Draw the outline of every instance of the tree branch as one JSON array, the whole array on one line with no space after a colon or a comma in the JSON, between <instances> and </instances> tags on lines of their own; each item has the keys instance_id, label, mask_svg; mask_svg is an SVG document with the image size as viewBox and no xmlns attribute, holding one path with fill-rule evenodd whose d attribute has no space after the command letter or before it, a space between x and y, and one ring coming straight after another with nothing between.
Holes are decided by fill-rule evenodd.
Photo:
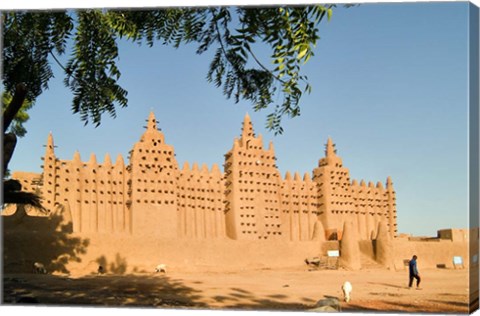
<instances>
[{"instance_id":1,"label":"tree branch","mask_svg":"<svg viewBox=\"0 0 480 316\"><path fill-rule=\"evenodd\" d=\"M223 52L223 54L228 62L232 67L236 68L234 64L234 63L231 62L228 56L222 41L221 35L217 21L215 20L215 30L217 34L217 38L221 48ZM215 15L214 9L210 9L210 11L212 14L215 19Z\"/></svg>"},{"instance_id":2,"label":"tree branch","mask_svg":"<svg viewBox=\"0 0 480 316\"><path fill-rule=\"evenodd\" d=\"M263 65L250 48L249 46L245 46L245 47L260 67L267 72L274 78L283 84L287 83L279 77L275 75L272 71ZM227 60L230 64L230 65L234 66L234 65L229 59L226 52L223 42L221 38L221 34L217 21L215 21L215 29L217 34L217 38L219 42L224 55ZM211 12L215 17L215 12L211 8Z\"/></svg>"},{"instance_id":3,"label":"tree branch","mask_svg":"<svg viewBox=\"0 0 480 316\"><path fill-rule=\"evenodd\" d=\"M49 52L50 54L58 65L65 71L65 73L69 74L72 72L68 70L68 69L64 67L51 50Z\"/></svg>"},{"instance_id":4,"label":"tree branch","mask_svg":"<svg viewBox=\"0 0 480 316\"><path fill-rule=\"evenodd\" d=\"M264 66L259 60L250 48L251 47L247 47L247 50L252 56L258 65L263 69L269 73L270 73L271 76L276 79L283 84L287 83L279 77L275 75L272 71Z\"/></svg>"}]
</instances>

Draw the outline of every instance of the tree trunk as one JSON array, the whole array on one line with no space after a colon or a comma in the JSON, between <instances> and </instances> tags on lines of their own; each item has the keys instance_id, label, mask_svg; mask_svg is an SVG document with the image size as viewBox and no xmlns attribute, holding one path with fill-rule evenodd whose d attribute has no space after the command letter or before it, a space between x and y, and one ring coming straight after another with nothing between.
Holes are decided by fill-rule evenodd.
<instances>
[{"instance_id":1,"label":"tree trunk","mask_svg":"<svg viewBox=\"0 0 480 316\"><path fill-rule=\"evenodd\" d=\"M16 90L12 100L3 113L3 119L4 123L3 130L4 135L3 170L3 176L5 176L7 169L15 148L17 140L15 135L12 133L6 133L11 123L25 101L27 90L25 84L19 84L16 86Z\"/></svg>"}]
</instances>

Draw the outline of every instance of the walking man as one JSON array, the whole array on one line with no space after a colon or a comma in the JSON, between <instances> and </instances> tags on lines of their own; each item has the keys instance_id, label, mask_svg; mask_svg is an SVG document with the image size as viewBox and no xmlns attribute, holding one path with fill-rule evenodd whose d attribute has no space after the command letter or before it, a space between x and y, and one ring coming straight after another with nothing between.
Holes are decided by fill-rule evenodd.
<instances>
[{"instance_id":1,"label":"walking man","mask_svg":"<svg viewBox=\"0 0 480 316\"><path fill-rule=\"evenodd\" d=\"M413 283L413 280L416 279L416 286L418 290L421 279L417 268L417 256L415 255L414 254L412 258L409 262L409 288L411 288Z\"/></svg>"}]
</instances>

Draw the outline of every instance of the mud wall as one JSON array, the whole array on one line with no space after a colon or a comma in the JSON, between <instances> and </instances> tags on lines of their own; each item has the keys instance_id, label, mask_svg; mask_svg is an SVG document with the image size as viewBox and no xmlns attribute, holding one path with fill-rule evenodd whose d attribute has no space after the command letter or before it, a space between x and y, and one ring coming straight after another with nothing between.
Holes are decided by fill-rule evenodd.
<instances>
[{"instance_id":1,"label":"mud wall","mask_svg":"<svg viewBox=\"0 0 480 316\"><path fill-rule=\"evenodd\" d=\"M118 233L73 233L72 224L60 213L49 216L28 216L23 207L19 207L16 213L10 216L2 216L2 226L4 246L2 254L4 273L31 273L34 262L43 262L49 272L82 275L95 273L100 264L105 267L107 272L119 273L150 272L160 263L168 264L169 270L190 271L232 271L244 269L290 267L302 265L305 258L319 255L322 250L322 243L318 241L288 242L280 240L250 241L239 241L226 238L208 239L184 238L156 238Z\"/></svg>"},{"instance_id":2,"label":"mud wall","mask_svg":"<svg viewBox=\"0 0 480 316\"><path fill-rule=\"evenodd\" d=\"M405 239L396 239L394 242L395 255L394 253L394 263L396 269L403 269L403 260L410 259L415 254L418 258L417 260L419 268L454 268L453 261L453 256L462 256L465 268L469 266L469 253L468 249L469 245L467 242L458 242L447 240L433 239L430 241L417 241Z\"/></svg>"},{"instance_id":3,"label":"mud wall","mask_svg":"<svg viewBox=\"0 0 480 316\"><path fill-rule=\"evenodd\" d=\"M100 238L96 236L90 240L88 249L81 262L72 262L68 265L68 269L73 274L88 274L96 271L97 266L95 263L103 262L108 272L115 272L122 263L124 273L137 272L152 272L158 264L163 263L167 265L169 271L233 271L253 269L290 267L303 265L305 258L319 255L321 245L319 242L287 243L279 243L275 241L238 241L226 239L215 239L208 242L192 239L150 240L120 237L115 239L118 246L112 247L113 238Z\"/></svg>"},{"instance_id":4,"label":"mud wall","mask_svg":"<svg viewBox=\"0 0 480 316\"><path fill-rule=\"evenodd\" d=\"M301 266L305 258L326 255L327 250L339 250L338 241L325 241L292 242L269 240L262 241L232 240L228 238L206 239L181 238L171 239L155 239L122 234L73 234L71 225L62 220L62 216L44 217L27 216L18 211L14 216L3 216L4 251L3 255L4 273L28 273L32 271L33 262L38 261L45 263L49 271L53 272L80 275L95 273L99 264L103 265L109 273L153 272L154 267L160 263L168 264L169 270L188 271L235 271L245 269L268 269ZM464 266L468 268L468 243L434 239L430 241L413 241L406 239L395 239L394 244L394 257L395 269L400 270L405 269L403 260L411 258L414 253L418 256L419 269L440 268L453 268L453 256L461 256L464 261ZM362 257L375 259L375 241L360 241L359 246Z\"/></svg>"}]
</instances>

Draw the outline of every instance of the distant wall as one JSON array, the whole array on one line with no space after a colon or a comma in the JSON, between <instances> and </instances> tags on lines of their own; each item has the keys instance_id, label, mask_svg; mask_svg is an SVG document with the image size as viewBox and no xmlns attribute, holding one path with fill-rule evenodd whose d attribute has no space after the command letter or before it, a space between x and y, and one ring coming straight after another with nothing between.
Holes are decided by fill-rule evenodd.
<instances>
[{"instance_id":1,"label":"distant wall","mask_svg":"<svg viewBox=\"0 0 480 316\"><path fill-rule=\"evenodd\" d=\"M406 239L394 239L395 259L395 266L397 269L403 267L403 259L411 259L414 254L418 257L418 263L419 269L424 268L434 268L443 266L446 268L454 268L453 261L453 256L462 256L465 268L469 266L468 246L468 242L463 242L438 239L432 239L429 241L414 241Z\"/></svg>"}]
</instances>

